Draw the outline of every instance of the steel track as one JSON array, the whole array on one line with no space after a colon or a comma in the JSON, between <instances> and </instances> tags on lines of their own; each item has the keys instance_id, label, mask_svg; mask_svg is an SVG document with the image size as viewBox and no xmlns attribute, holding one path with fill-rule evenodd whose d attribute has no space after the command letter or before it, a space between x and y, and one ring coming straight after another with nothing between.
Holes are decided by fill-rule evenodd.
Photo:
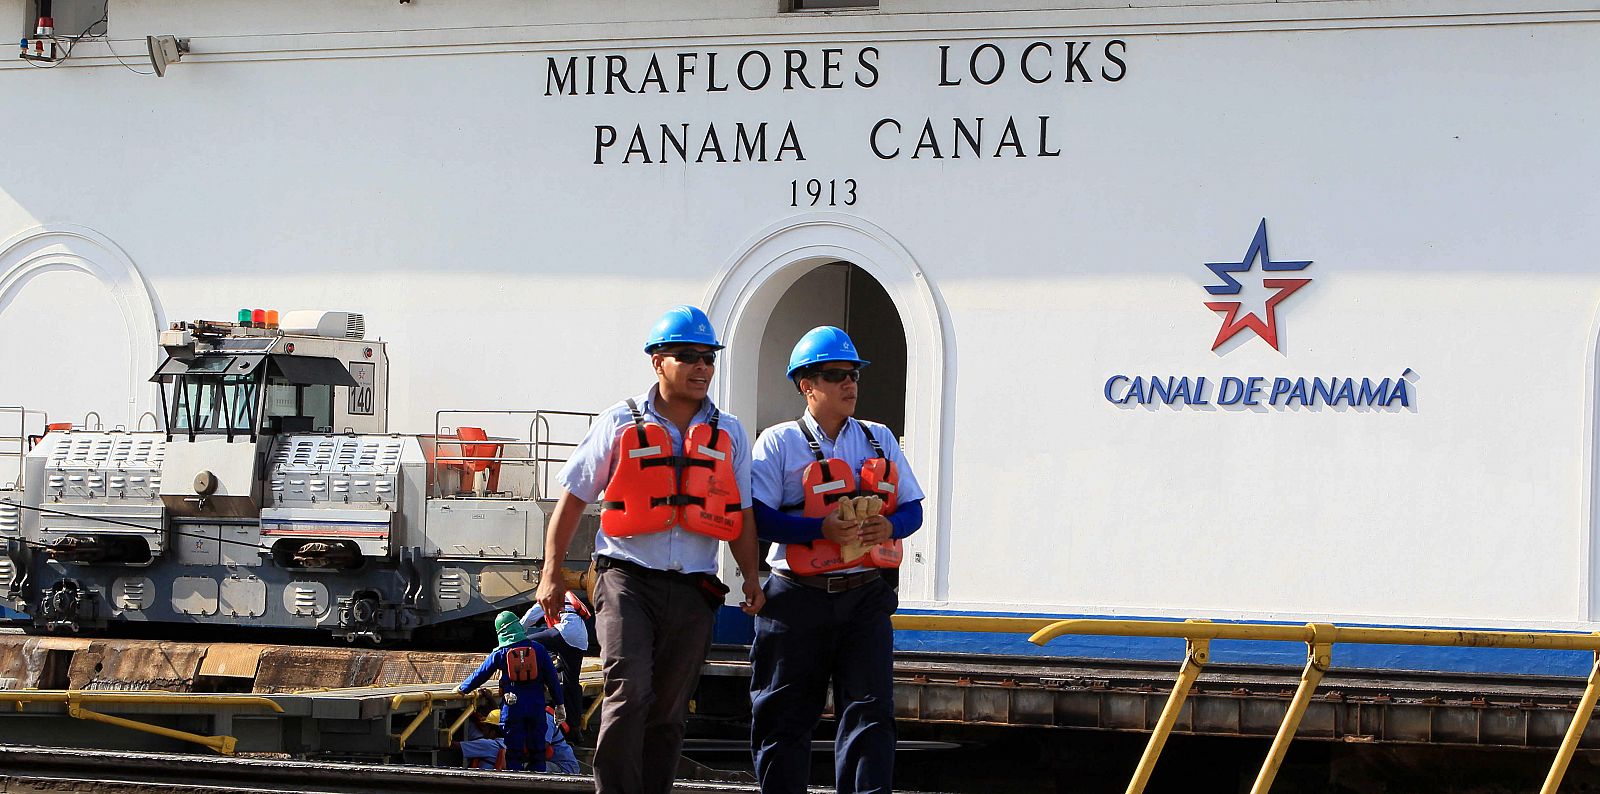
<instances>
[{"instance_id":1,"label":"steel track","mask_svg":"<svg viewBox=\"0 0 1600 794\"><path fill-rule=\"evenodd\" d=\"M113 792L120 794L150 794L199 791L256 792L302 792L322 794L418 794L422 792L593 792L593 779L586 777L403 766L231 758L168 754L69 750L0 744L0 792L17 793L80 791ZM757 792L754 785L723 783L679 782L674 791L703 794L718 792Z\"/></svg>"}]
</instances>

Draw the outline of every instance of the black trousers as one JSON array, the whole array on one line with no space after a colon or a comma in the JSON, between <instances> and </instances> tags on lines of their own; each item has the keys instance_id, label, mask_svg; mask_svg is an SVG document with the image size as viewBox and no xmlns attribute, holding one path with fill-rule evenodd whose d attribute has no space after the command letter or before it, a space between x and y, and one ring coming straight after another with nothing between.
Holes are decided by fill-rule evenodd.
<instances>
[{"instance_id":1,"label":"black trousers","mask_svg":"<svg viewBox=\"0 0 1600 794\"><path fill-rule=\"evenodd\" d=\"M582 741L581 722L585 707L582 693L581 674L584 652L570 645L555 628L547 628L528 635L529 639L539 643L557 660L570 731L568 737L570 741L578 742Z\"/></svg>"},{"instance_id":2,"label":"black trousers","mask_svg":"<svg viewBox=\"0 0 1600 794\"><path fill-rule=\"evenodd\" d=\"M597 794L668 794L674 786L689 702L696 686L711 643L715 613L699 589L687 577L659 574L645 574L613 567L599 573L596 591L596 622L605 674L605 688L594 758Z\"/></svg>"},{"instance_id":3,"label":"black trousers","mask_svg":"<svg viewBox=\"0 0 1600 794\"><path fill-rule=\"evenodd\" d=\"M762 794L805 791L810 771L812 734L818 724L830 683L838 726L835 739L836 790L840 792L891 792L896 738L893 699L893 629L890 619L899 604L895 590L882 579L853 590L832 594L772 575L765 584L767 603L755 621L756 636L752 648L752 748Z\"/></svg>"}]
</instances>

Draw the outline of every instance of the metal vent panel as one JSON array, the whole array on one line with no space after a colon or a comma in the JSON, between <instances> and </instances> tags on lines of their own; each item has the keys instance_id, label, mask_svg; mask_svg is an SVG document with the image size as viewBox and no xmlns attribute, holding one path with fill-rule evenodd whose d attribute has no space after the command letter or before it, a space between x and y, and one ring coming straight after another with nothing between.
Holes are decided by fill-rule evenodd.
<instances>
[{"instance_id":1,"label":"metal vent panel","mask_svg":"<svg viewBox=\"0 0 1600 794\"><path fill-rule=\"evenodd\" d=\"M119 577L112 585L112 601L114 608L124 611L142 611L150 608L155 602L156 589L152 579L144 577Z\"/></svg>"},{"instance_id":2,"label":"metal vent panel","mask_svg":"<svg viewBox=\"0 0 1600 794\"><path fill-rule=\"evenodd\" d=\"M465 607L471 600L471 578L464 569L450 567L441 569L436 580L435 593L435 602L440 612L454 611Z\"/></svg>"},{"instance_id":3,"label":"metal vent panel","mask_svg":"<svg viewBox=\"0 0 1600 794\"><path fill-rule=\"evenodd\" d=\"M21 537L21 510L16 505L0 503L0 537Z\"/></svg>"},{"instance_id":4,"label":"metal vent panel","mask_svg":"<svg viewBox=\"0 0 1600 794\"><path fill-rule=\"evenodd\" d=\"M271 456L272 467L268 477L270 499L273 505L300 505L324 503L391 506L396 498L405 439L387 436L291 436L278 439Z\"/></svg>"},{"instance_id":5,"label":"metal vent panel","mask_svg":"<svg viewBox=\"0 0 1600 794\"><path fill-rule=\"evenodd\" d=\"M283 592L283 602L285 610L291 615L301 617L314 617L320 619L328 613L330 604L328 588L320 582L308 581L296 581L290 583Z\"/></svg>"},{"instance_id":6,"label":"metal vent panel","mask_svg":"<svg viewBox=\"0 0 1600 794\"><path fill-rule=\"evenodd\" d=\"M158 435L131 435L120 433L98 433L75 431L56 443L47 462L47 466L54 469L145 470L159 470L164 459L165 439Z\"/></svg>"}]
</instances>

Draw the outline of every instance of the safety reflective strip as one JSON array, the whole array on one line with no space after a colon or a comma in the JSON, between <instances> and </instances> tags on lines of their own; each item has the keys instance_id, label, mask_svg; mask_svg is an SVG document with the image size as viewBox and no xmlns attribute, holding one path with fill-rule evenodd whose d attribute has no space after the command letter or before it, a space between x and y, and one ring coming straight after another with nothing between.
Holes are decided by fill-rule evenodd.
<instances>
[{"instance_id":1,"label":"safety reflective strip","mask_svg":"<svg viewBox=\"0 0 1600 794\"><path fill-rule=\"evenodd\" d=\"M877 489L887 493L896 493L897 489L895 484L886 481L878 482Z\"/></svg>"},{"instance_id":2,"label":"safety reflective strip","mask_svg":"<svg viewBox=\"0 0 1600 794\"><path fill-rule=\"evenodd\" d=\"M662 448L659 446L644 447L629 451L628 456L630 459L657 455L662 452Z\"/></svg>"},{"instance_id":3,"label":"safety reflective strip","mask_svg":"<svg viewBox=\"0 0 1600 794\"><path fill-rule=\"evenodd\" d=\"M847 487L845 482L841 481L833 481L820 484L811 489L814 494L822 494L843 489Z\"/></svg>"},{"instance_id":4,"label":"safety reflective strip","mask_svg":"<svg viewBox=\"0 0 1600 794\"><path fill-rule=\"evenodd\" d=\"M719 461L726 460L726 453L725 453L703 445L699 447L699 452L704 455Z\"/></svg>"}]
</instances>

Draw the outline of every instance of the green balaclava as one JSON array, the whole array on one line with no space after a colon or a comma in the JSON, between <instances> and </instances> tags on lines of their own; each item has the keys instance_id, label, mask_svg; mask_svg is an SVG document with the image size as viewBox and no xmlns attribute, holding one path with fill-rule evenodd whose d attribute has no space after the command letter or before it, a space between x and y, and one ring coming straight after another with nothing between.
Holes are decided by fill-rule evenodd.
<instances>
[{"instance_id":1,"label":"green balaclava","mask_svg":"<svg viewBox=\"0 0 1600 794\"><path fill-rule=\"evenodd\" d=\"M505 647L527 639L527 634L519 618L513 613L509 611L501 611L495 621L495 627L498 635L499 647Z\"/></svg>"}]
</instances>

